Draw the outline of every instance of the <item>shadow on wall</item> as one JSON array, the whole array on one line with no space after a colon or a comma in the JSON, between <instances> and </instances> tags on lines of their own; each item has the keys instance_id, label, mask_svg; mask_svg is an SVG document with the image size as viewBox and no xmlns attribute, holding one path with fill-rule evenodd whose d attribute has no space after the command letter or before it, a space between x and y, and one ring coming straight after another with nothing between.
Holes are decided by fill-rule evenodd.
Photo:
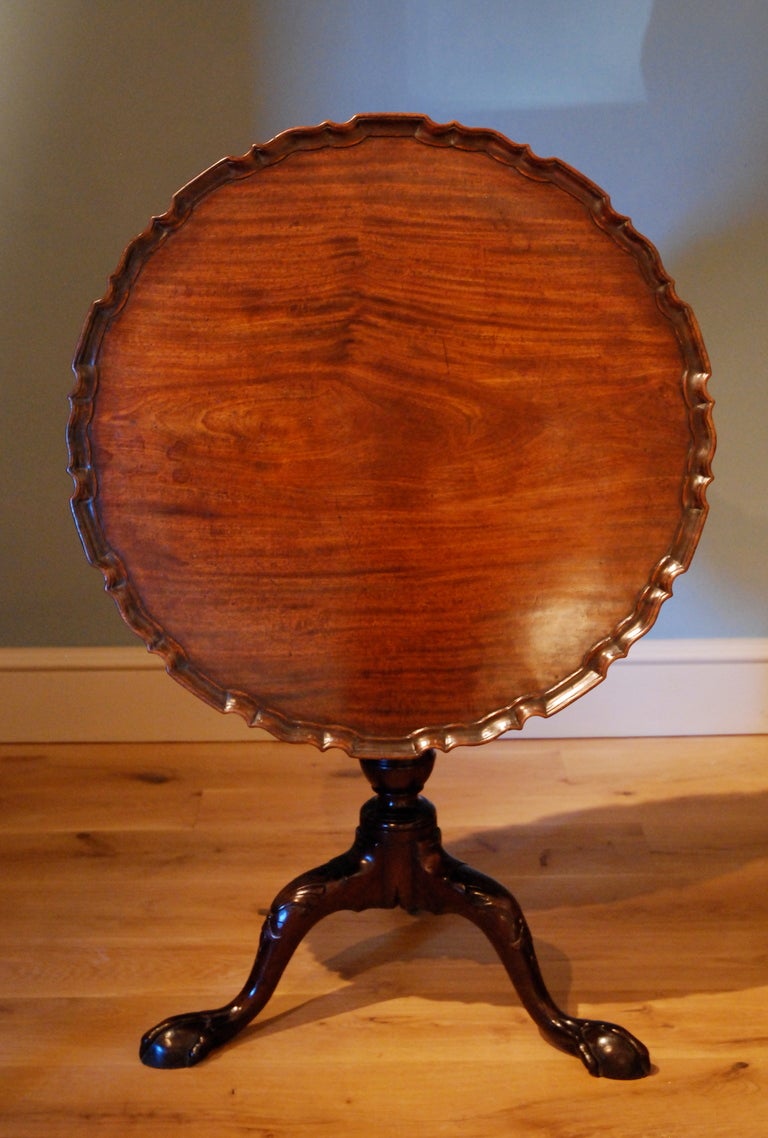
<instances>
[{"instance_id":1,"label":"shadow on wall","mask_svg":"<svg viewBox=\"0 0 768 1138\"><path fill-rule=\"evenodd\" d=\"M0 420L14 424L2 433L0 528L12 536L0 547L0 645L134 643L80 552L66 504L71 489L62 442L72 353L90 301L100 294L126 242L182 183L226 152L239 153L283 128L372 110L413 111L494 128L575 165L612 193L615 206L658 246L684 297L696 309L713 362L720 440L712 514L691 574L679 583L679 603L663 608L661 635L768 635L764 590L768 449L763 445L765 394L765 202L757 199L768 182L767 43L768 5L761 0L702 5L700 0L663 0L649 8L638 0L633 17L632 84L617 84L624 100L588 101L532 106L472 102L476 84L485 101L497 86L488 66L516 79L515 88L542 89L542 53L530 44L555 41L585 70L589 56L579 51L578 6L534 0L459 2L416 0L232 0L224 7L205 0L146 0L130 5L0 3L2 127L8 161L0 178L8 192L2 232L4 374ZM408 12L414 20L443 20L438 41L461 62L442 86L449 58L433 47L431 90L420 91L417 82L431 38L407 39ZM470 7L481 12L466 43L450 24ZM532 26L527 39L513 34L521 22Z\"/></svg>"},{"instance_id":2,"label":"shadow on wall","mask_svg":"<svg viewBox=\"0 0 768 1138\"><path fill-rule=\"evenodd\" d=\"M768 325L765 282L768 256L768 117L753 110L766 104L768 73L761 44L768 33L768 5L747 0L732 8L712 5L704 12L694 0L671 5L656 3L646 38L642 68L650 98L667 120L655 143L670 151L668 165L678 176L666 191L680 195L680 224L669 235L665 261L683 297L695 310L711 358L718 448L714 465L715 481L708 494L711 511L693 570L679 585L689 602L681 608L673 604L663 611L664 636L713 635L768 636L768 594L765 571L768 560L768 447L765 443L765 424L768 420ZM679 47L687 44L687 59L681 61ZM686 160L674 166L675 151ZM694 628L689 617L698 613Z\"/></svg>"},{"instance_id":3,"label":"shadow on wall","mask_svg":"<svg viewBox=\"0 0 768 1138\"><path fill-rule=\"evenodd\" d=\"M710 387L717 404L714 413L719 445L714 465L715 481L709 492L711 511L701 544L707 551L705 572L699 572L697 562L691 579L696 589L701 581L702 601L710 607L714 627L727 623L732 636L768 636L768 592L765 567L768 563L768 448L764 431L768 418L768 316L766 306L765 267L768 263L768 207L756 201L751 212L739 209L737 222L716 231L683 250L672 267L677 277L686 281L686 297L696 311L710 353L713 375ZM664 627L669 635L686 635L671 605Z\"/></svg>"}]
</instances>

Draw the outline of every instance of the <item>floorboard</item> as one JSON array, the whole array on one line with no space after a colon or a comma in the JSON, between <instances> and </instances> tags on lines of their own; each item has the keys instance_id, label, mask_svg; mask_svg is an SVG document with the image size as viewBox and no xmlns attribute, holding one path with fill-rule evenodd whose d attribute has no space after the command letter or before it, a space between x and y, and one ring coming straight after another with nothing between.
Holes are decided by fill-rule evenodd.
<instances>
[{"instance_id":1,"label":"floorboard","mask_svg":"<svg viewBox=\"0 0 768 1138\"><path fill-rule=\"evenodd\" d=\"M136 1057L140 1033L167 1014L224 1003L238 990L251 965L263 912L283 883L348 847L367 785L346 756L269 743L0 746L0 1134L5 1138L174 1138L439 1136L549 1138L764 1138L768 1125L768 737L737 738L543 741L521 738L440 756L426 793L436 803L447 849L508 885L524 906L551 991L571 1012L620 1021L649 1045L655 1066L651 1077L633 1084L590 1079L579 1062L545 1045L523 1011L490 946L474 927L454 917L410 916L399 911L337 914L316 926L298 951L262 1017L232 1044L189 1072L144 1069Z\"/></svg>"}]
</instances>

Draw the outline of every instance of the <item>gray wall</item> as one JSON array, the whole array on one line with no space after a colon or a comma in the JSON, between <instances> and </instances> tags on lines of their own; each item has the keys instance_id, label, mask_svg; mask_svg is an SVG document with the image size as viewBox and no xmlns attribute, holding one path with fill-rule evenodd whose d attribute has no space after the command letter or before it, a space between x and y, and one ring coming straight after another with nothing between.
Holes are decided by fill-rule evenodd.
<instances>
[{"instance_id":1,"label":"gray wall","mask_svg":"<svg viewBox=\"0 0 768 1138\"><path fill-rule=\"evenodd\" d=\"M366 111L415 111L495 129L576 166L610 192L614 205L657 244L682 296L695 307L712 360L719 445L710 519L691 572L677 582L675 601L664 608L654 636L768 636L768 448L764 439L768 401L768 323L765 270L768 259L768 103L766 99L768 4L760 0L356 0L0 0L0 44L2 356L0 610L0 646L134 644L81 552L66 505L70 489L63 440L71 354L90 301L101 294L126 242L167 205L172 192L224 153L238 154L282 129Z\"/></svg>"}]
</instances>

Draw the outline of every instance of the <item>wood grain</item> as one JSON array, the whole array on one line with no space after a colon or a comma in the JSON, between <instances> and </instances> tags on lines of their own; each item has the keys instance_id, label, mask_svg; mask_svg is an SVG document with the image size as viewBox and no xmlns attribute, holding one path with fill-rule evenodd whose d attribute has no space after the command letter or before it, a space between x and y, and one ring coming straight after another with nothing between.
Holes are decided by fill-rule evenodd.
<instances>
[{"instance_id":1,"label":"wood grain","mask_svg":"<svg viewBox=\"0 0 768 1138\"><path fill-rule=\"evenodd\" d=\"M677 298L654 250L582 175L490 132L438 127L417 116L365 116L350 124L292 132L238 160L226 159L180 193L171 209L130 246L106 296L91 312L78 352L70 438L75 513L84 543L133 629L165 657L175 677L220 709L235 710L279 736L370 755L405 756L425 747L482 742L541 713L550 713L599 682L610 663L650 626L675 577L687 566L703 523L713 441L705 386L708 364L693 315Z\"/></svg>"},{"instance_id":2,"label":"wood grain","mask_svg":"<svg viewBox=\"0 0 768 1138\"><path fill-rule=\"evenodd\" d=\"M159 1072L140 1066L138 1036L161 1015L231 996L250 966L263 909L292 873L347 846L367 786L343 754L273 744L0 746L0 1131L4 1138L144 1138L148 1135L296 1138L319 1134L375 1138L410 1132L476 1138L582 1138L596 1134L620 1138L763 1138L768 1120L768 1032L766 773L767 738L501 742L472 752L473 772L461 750L439 758L430 786L449 850L506 882L525 904L547 981L573 1012L617 1018L649 1043L657 1072L636 1084L588 1078L579 1064L541 1042L484 938L465 921L388 912L338 915L318 925L292 962L268 1010L237 1041L191 1071ZM291 853L284 817L290 808L291 825L307 833L307 849Z\"/></svg>"}]
</instances>

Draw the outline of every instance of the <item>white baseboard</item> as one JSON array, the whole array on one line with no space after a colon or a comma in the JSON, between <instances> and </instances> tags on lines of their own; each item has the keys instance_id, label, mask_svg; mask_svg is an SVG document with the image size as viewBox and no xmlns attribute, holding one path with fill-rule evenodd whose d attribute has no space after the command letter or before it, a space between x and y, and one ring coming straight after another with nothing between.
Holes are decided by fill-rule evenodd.
<instances>
[{"instance_id":1,"label":"white baseboard","mask_svg":"<svg viewBox=\"0 0 768 1138\"><path fill-rule=\"evenodd\" d=\"M63 742L220 741L268 738L264 732L247 727L238 715L220 715L165 676L163 662L140 647L130 648L0 648L0 742ZM524 726L522 738L564 738L768 734L768 639L648 640L635 644L629 657L613 664L604 683L549 720L531 719Z\"/></svg>"}]
</instances>

